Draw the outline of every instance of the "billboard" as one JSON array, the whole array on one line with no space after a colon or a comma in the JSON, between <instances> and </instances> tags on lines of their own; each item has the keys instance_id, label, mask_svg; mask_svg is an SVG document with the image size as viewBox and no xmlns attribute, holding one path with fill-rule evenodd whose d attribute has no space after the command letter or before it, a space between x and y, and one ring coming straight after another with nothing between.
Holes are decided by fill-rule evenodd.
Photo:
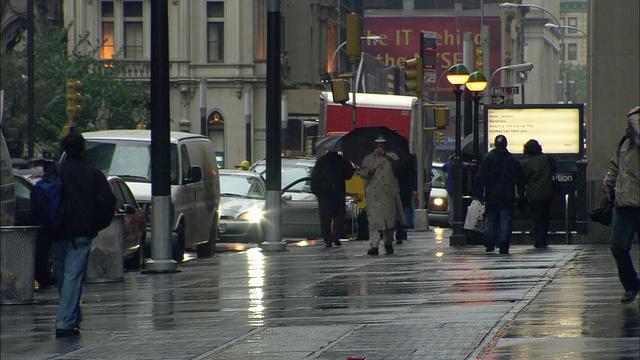
<instances>
[{"instance_id":1,"label":"billboard","mask_svg":"<svg viewBox=\"0 0 640 360\"><path fill-rule=\"evenodd\" d=\"M550 154L561 154L582 156L584 152L583 104L538 104L533 105L485 106L485 128L487 151L493 149L493 142L496 136L501 134L507 137L509 151L514 154L522 154L524 144L531 139L537 140L542 147L544 152Z\"/></svg>"},{"instance_id":2,"label":"billboard","mask_svg":"<svg viewBox=\"0 0 640 360\"><path fill-rule=\"evenodd\" d=\"M438 88L438 100L455 100L453 93L453 87L442 76L451 66L463 62L463 33L468 32L473 33L474 58L476 48L481 47L481 18L468 16L461 17L447 16L400 17L394 16L379 17L365 17L363 25L365 31L364 36L380 36L380 42L367 41L363 43L363 51L375 57L384 63L386 67L403 66L405 60L420 55L421 33L426 31L431 37L435 35L437 52L436 81ZM493 69L497 69L501 63L501 42L500 17L484 17L484 24L489 26L490 32L490 45L491 51L490 60ZM484 75L488 80L491 75L490 69L483 69ZM499 84L499 72L494 79L494 84ZM431 93L435 92L436 84L432 84Z\"/></svg>"}]
</instances>

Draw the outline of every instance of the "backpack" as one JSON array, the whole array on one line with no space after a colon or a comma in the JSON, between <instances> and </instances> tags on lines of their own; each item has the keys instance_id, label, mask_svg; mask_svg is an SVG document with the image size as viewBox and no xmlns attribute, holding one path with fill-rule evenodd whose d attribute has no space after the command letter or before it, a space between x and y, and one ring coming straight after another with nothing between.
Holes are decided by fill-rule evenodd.
<instances>
[{"instance_id":1,"label":"backpack","mask_svg":"<svg viewBox=\"0 0 640 360\"><path fill-rule=\"evenodd\" d=\"M57 164L51 164L49 168L45 170L44 176L35 185L31 192L30 198L31 202L31 211L36 224L47 230L55 230L59 229L62 223L62 212L61 208L62 190L62 181L59 175L59 168Z\"/></svg>"}]
</instances>

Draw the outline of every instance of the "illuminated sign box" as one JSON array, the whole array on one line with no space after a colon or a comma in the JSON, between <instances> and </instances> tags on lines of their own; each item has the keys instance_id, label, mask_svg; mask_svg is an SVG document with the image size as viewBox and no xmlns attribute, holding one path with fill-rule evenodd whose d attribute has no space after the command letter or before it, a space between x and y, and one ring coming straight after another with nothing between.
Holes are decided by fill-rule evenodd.
<instances>
[{"instance_id":1,"label":"illuminated sign box","mask_svg":"<svg viewBox=\"0 0 640 360\"><path fill-rule=\"evenodd\" d=\"M583 118L583 104L538 104L530 105L485 106L485 128L487 151L493 149L493 141L497 135L505 135L508 140L508 148L511 153L518 154L523 154L523 146L529 139L535 139L540 143L545 153L554 154L567 154L582 155L584 151Z\"/></svg>"}]
</instances>

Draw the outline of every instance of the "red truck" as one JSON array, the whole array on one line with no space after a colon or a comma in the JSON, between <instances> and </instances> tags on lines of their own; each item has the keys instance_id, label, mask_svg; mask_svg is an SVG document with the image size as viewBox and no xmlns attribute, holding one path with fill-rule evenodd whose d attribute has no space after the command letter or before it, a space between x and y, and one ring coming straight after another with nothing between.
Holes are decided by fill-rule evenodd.
<instances>
[{"instance_id":1,"label":"red truck","mask_svg":"<svg viewBox=\"0 0 640 360\"><path fill-rule=\"evenodd\" d=\"M417 111L417 98L409 96L376 94L357 93L355 97L356 101L356 127L385 126L396 131L408 139L412 145L414 139L410 137L412 120ZM353 109L351 105L353 100L353 93L350 94L351 100L344 105L333 102L332 92L322 92L321 97L320 122L319 135L324 136L333 133L345 133L350 131L354 128L353 121Z\"/></svg>"}]
</instances>

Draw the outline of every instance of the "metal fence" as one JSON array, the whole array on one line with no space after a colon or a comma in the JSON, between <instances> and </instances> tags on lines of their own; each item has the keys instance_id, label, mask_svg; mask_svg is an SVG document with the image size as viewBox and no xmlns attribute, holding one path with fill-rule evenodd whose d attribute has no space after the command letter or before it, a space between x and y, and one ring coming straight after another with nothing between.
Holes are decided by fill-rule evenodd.
<instances>
[{"instance_id":1,"label":"metal fence","mask_svg":"<svg viewBox=\"0 0 640 360\"><path fill-rule=\"evenodd\" d=\"M0 292L1 304L21 304L32 303L34 290L35 273L36 236L38 227L32 226L2 226L0 231L1 233L0 246Z\"/></svg>"}]
</instances>

